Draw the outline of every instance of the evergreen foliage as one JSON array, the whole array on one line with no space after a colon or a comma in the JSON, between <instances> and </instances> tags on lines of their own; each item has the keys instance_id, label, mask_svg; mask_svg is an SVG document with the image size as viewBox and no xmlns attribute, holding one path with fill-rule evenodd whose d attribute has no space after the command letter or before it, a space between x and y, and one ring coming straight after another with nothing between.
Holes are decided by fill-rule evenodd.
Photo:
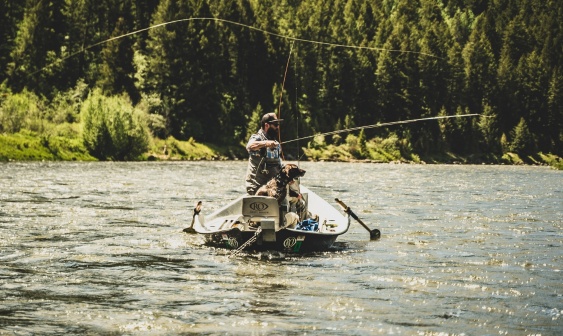
<instances>
[{"instance_id":1,"label":"evergreen foliage","mask_svg":"<svg viewBox=\"0 0 563 336\"><path fill-rule=\"evenodd\" d=\"M535 143L534 138L528 127L528 126L523 117L514 129L512 133L512 137L513 139L510 148L511 151L522 155L529 155L534 153L535 149Z\"/></svg>"},{"instance_id":2,"label":"evergreen foliage","mask_svg":"<svg viewBox=\"0 0 563 336\"><path fill-rule=\"evenodd\" d=\"M0 83L4 83L0 100L0 132L14 134L24 129L45 133L54 124L83 123L85 145L96 158L113 160L134 159L148 146L147 128L162 140L169 138L234 146L246 143L248 135L256 131L260 113L277 111L286 121L282 126L282 141L342 128L425 117L472 113L482 114L479 118L450 119L372 130L323 140L322 146L313 139L310 150L331 146L331 140L351 148L357 158L374 158L374 144L381 146L386 139L412 157L447 152L463 155L539 151L563 156L563 1L327 0L284 1L240 0L229 1L181 0L38 0L18 1L0 0ZM132 35L117 37L159 23L164 25ZM282 89L288 56L290 66ZM297 150L290 145L283 152ZM354 45L362 48L347 48L342 45Z\"/></svg>"}]
</instances>

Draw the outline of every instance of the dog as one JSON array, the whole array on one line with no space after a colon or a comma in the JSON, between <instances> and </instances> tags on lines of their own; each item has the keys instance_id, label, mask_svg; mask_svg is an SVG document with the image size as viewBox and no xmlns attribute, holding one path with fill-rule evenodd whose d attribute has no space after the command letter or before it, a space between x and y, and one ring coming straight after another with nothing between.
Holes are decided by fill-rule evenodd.
<instances>
[{"instance_id":1,"label":"dog","mask_svg":"<svg viewBox=\"0 0 563 336\"><path fill-rule=\"evenodd\" d=\"M256 191L255 195L268 196L276 198L279 204L281 204L285 198L287 193L287 188L288 184L298 177L302 177L306 172L305 170L301 169L295 164L286 164L275 177L274 177ZM289 196L295 197L295 195L291 195Z\"/></svg>"}]
</instances>

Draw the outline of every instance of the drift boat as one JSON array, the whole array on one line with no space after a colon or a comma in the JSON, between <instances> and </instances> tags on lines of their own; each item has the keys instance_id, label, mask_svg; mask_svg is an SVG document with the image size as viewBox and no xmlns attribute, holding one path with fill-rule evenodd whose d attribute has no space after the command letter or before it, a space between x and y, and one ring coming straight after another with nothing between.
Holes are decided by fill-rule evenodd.
<instances>
[{"instance_id":1,"label":"drift boat","mask_svg":"<svg viewBox=\"0 0 563 336\"><path fill-rule=\"evenodd\" d=\"M338 237L348 231L350 224L350 212L343 214L309 189L301 185L300 189L307 208L310 213L316 215L314 219L307 218L293 226L285 227L287 206L280 206L275 198L266 196L254 196L246 195L240 197L206 217L196 208L191 228L184 229L185 232L194 232L204 236L206 244L236 250L250 249L257 250L272 250L296 253L310 251L324 251L330 249Z\"/></svg>"}]
</instances>

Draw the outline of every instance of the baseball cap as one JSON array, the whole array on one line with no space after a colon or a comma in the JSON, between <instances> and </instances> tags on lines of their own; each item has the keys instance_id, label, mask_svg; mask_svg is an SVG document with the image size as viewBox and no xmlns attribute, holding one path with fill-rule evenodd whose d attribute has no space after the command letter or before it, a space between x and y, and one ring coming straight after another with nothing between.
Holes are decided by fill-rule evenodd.
<instances>
[{"instance_id":1,"label":"baseball cap","mask_svg":"<svg viewBox=\"0 0 563 336\"><path fill-rule=\"evenodd\" d=\"M278 123L281 121L283 121L283 119L278 119L275 113L266 113L268 114L264 114L261 120L261 124L263 125L266 123Z\"/></svg>"}]
</instances>

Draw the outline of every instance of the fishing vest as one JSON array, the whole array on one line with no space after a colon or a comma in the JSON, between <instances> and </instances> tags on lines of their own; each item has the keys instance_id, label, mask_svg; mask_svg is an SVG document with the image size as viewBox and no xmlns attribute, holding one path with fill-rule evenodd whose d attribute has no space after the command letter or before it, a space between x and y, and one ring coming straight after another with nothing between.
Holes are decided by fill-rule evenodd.
<instances>
[{"instance_id":1,"label":"fishing vest","mask_svg":"<svg viewBox=\"0 0 563 336\"><path fill-rule=\"evenodd\" d=\"M274 148L268 148L264 147L255 151L249 151L249 158L246 176L246 187L248 194L253 195L259 187L266 184L269 180L277 175L281 168L281 147L279 144ZM257 133L252 135L249 140L247 146L256 141L264 141L269 140L261 128Z\"/></svg>"}]
</instances>

